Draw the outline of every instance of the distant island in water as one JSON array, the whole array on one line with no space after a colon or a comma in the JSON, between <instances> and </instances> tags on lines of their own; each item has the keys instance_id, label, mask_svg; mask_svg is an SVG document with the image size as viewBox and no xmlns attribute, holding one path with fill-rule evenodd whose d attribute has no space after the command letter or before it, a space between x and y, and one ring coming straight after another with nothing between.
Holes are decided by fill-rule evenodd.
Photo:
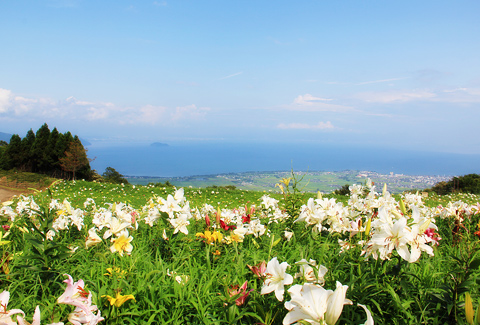
<instances>
[{"instance_id":1,"label":"distant island in water","mask_svg":"<svg viewBox=\"0 0 480 325\"><path fill-rule=\"evenodd\" d=\"M168 147L169 145L165 143L157 142L152 143L150 146L153 147Z\"/></svg>"}]
</instances>

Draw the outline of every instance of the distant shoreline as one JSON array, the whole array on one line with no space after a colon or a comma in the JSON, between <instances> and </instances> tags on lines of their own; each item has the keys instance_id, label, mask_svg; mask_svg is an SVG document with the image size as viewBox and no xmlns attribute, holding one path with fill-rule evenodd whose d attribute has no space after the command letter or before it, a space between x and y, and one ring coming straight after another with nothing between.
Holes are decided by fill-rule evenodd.
<instances>
[{"instance_id":1,"label":"distant shoreline","mask_svg":"<svg viewBox=\"0 0 480 325\"><path fill-rule=\"evenodd\" d=\"M439 182L449 180L454 176L436 175L411 175L390 173L388 174L383 174L376 172L360 170L346 170L342 171L293 171L299 178L303 177L302 185L305 192L314 192L319 191L327 193L331 192L347 184L363 184L368 178L377 184L386 184L390 192L395 193L416 189L420 190L429 188ZM168 182L178 187L185 187L234 186L239 189L248 190L275 191L275 185L282 178L291 176L291 171L270 171L268 172L258 171L254 172L224 173L175 177L137 176L124 176L131 184L145 185L152 183L163 183Z\"/></svg>"}]
</instances>

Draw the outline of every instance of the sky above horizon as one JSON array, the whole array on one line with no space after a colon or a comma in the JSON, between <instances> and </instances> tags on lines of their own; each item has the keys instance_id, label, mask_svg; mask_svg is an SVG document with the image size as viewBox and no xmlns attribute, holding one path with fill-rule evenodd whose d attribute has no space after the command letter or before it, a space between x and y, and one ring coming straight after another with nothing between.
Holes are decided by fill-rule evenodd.
<instances>
[{"instance_id":1,"label":"sky above horizon","mask_svg":"<svg viewBox=\"0 0 480 325\"><path fill-rule=\"evenodd\" d=\"M91 142L154 142L179 143L189 141L304 143L380 147L433 151L480 154L480 44L479 1L443 1L439 0L405 1L325 1L157 1L109 0L99 1L65 0L28 1L0 1L0 132L15 133L23 137L30 128L37 130L44 122L62 132L69 131Z\"/></svg>"}]
</instances>

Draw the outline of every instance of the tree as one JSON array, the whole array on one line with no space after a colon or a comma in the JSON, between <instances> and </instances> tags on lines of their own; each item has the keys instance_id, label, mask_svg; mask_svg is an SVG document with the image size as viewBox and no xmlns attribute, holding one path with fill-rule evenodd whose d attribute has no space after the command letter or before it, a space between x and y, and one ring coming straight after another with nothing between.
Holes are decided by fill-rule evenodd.
<instances>
[{"instance_id":1,"label":"tree","mask_svg":"<svg viewBox=\"0 0 480 325\"><path fill-rule=\"evenodd\" d=\"M125 184L129 184L129 183L123 176L123 175L118 172L113 168L111 167L107 167L102 175L102 176L107 183L114 183L119 184L123 183Z\"/></svg>"},{"instance_id":2,"label":"tree","mask_svg":"<svg viewBox=\"0 0 480 325\"><path fill-rule=\"evenodd\" d=\"M436 192L439 195L444 195L452 193L465 193L480 194L480 174L469 174L461 176L457 177L454 177L447 182L439 182L429 190Z\"/></svg>"},{"instance_id":3,"label":"tree","mask_svg":"<svg viewBox=\"0 0 480 325\"><path fill-rule=\"evenodd\" d=\"M4 150L1 161L1 167L6 170L19 167L21 162L20 160L21 150L21 143L22 141L19 135L13 134L8 145Z\"/></svg>"},{"instance_id":4,"label":"tree","mask_svg":"<svg viewBox=\"0 0 480 325\"><path fill-rule=\"evenodd\" d=\"M333 194L338 195L349 195L350 193L350 186L349 184L345 184L340 188L333 191Z\"/></svg>"},{"instance_id":5,"label":"tree","mask_svg":"<svg viewBox=\"0 0 480 325\"><path fill-rule=\"evenodd\" d=\"M21 167L24 171L28 171L29 172L33 171L33 164L32 153L33 145L35 141L35 134L31 128L27 133L25 137L21 140L21 153L20 157L21 163Z\"/></svg>"},{"instance_id":6,"label":"tree","mask_svg":"<svg viewBox=\"0 0 480 325\"><path fill-rule=\"evenodd\" d=\"M75 175L78 170L84 166L89 165L89 161L86 154L86 150L83 146L79 140L75 141L71 141L68 148L65 152L65 157L60 159L60 164L62 168L66 171L73 173L73 180L75 180Z\"/></svg>"},{"instance_id":7,"label":"tree","mask_svg":"<svg viewBox=\"0 0 480 325\"><path fill-rule=\"evenodd\" d=\"M50 164L48 160L50 154L48 151L48 143L50 136L50 131L48 126L45 122L37 131L35 135L35 140L31 150L33 166L33 172L46 172L49 170Z\"/></svg>"}]
</instances>

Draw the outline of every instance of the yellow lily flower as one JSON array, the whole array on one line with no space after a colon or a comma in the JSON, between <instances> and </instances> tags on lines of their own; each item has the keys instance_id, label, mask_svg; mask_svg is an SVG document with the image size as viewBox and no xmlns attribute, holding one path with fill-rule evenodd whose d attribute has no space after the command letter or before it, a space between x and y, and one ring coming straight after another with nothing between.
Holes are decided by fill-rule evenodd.
<instances>
[{"instance_id":1,"label":"yellow lily flower","mask_svg":"<svg viewBox=\"0 0 480 325\"><path fill-rule=\"evenodd\" d=\"M116 277L121 278L125 276L126 276L127 272L125 270L121 270L119 267L116 267L112 268L107 268L106 271L108 272L103 274L111 277L115 275Z\"/></svg>"},{"instance_id":2,"label":"yellow lily flower","mask_svg":"<svg viewBox=\"0 0 480 325\"><path fill-rule=\"evenodd\" d=\"M198 233L197 232L196 237L200 237L205 239L208 245L216 241L221 242L222 238L223 240L223 235L219 232L218 231L214 231L212 232L208 230L207 230L203 233Z\"/></svg>"},{"instance_id":3,"label":"yellow lily flower","mask_svg":"<svg viewBox=\"0 0 480 325\"><path fill-rule=\"evenodd\" d=\"M102 297L106 297L108 301L109 301L111 306L120 307L127 301L130 300L134 300L136 303L135 297L132 295L121 295L121 294L117 292L115 298L108 295L102 295Z\"/></svg>"}]
</instances>

